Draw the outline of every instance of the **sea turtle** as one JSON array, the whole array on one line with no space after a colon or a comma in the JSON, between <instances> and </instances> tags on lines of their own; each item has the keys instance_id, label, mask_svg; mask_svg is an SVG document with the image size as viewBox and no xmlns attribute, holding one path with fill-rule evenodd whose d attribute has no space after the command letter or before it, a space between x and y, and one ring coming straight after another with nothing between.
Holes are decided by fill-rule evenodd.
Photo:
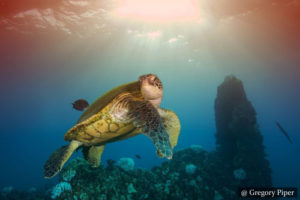
<instances>
[{"instance_id":1,"label":"sea turtle","mask_svg":"<svg viewBox=\"0 0 300 200\"><path fill-rule=\"evenodd\" d=\"M55 151L46 162L44 166L44 174L45 178L50 178L56 175L62 168L65 163L70 157L74 151L81 147L85 159L90 163L92 167L96 167L100 165L101 156L107 143L113 142L129 138L137 135L143 133L151 138L156 148L156 152L159 157L165 157L168 159L172 159L172 151L177 142L180 131L180 123L176 114L170 110L159 108L163 95L162 83L156 75L152 74L148 74L139 77L138 81L133 82L122 85L111 90L100 97L92 104L86 110L79 119L76 125L67 132L64 137L65 141L70 141L70 144L62 147Z\"/></svg>"}]
</instances>

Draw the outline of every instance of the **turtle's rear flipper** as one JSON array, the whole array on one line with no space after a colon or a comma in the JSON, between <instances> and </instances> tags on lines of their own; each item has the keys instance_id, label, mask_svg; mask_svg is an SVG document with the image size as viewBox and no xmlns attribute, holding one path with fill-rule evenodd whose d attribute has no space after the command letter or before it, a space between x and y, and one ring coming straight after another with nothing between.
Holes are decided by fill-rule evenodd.
<instances>
[{"instance_id":1,"label":"turtle's rear flipper","mask_svg":"<svg viewBox=\"0 0 300 200\"><path fill-rule=\"evenodd\" d=\"M62 168L65 163L70 157L74 151L75 150L81 145L81 143L76 141L72 141L69 145L65 146L62 147L55 151L46 162L44 165L44 177L47 178L51 178L55 176Z\"/></svg>"},{"instance_id":2,"label":"turtle's rear flipper","mask_svg":"<svg viewBox=\"0 0 300 200\"><path fill-rule=\"evenodd\" d=\"M99 166L101 161L101 157L105 147L105 145L100 145L102 146L92 146L88 147L88 146L83 147L82 152L84 156L85 160L87 160L92 167L97 167Z\"/></svg>"},{"instance_id":3,"label":"turtle's rear flipper","mask_svg":"<svg viewBox=\"0 0 300 200\"><path fill-rule=\"evenodd\" d=\"M139 128L148 136L149 136L155 145L157 152L158 156L161 157L166 157L167 159L171 159L173 154L172 152L172 148L169 140L169 136L165 128L162 120L158 111L150 102L146 101L138 100L134 99L131 101L129 101L129 116L133 122L135 126Z\"/></svg>"}]
</instances>

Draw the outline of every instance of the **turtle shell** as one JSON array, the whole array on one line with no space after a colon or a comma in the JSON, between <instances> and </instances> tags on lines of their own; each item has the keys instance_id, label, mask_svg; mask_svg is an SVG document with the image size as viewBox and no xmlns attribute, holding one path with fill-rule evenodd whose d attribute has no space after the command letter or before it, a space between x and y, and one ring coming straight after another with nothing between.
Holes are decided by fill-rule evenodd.
<instances>
[{"instance_id":1,"label":"turtle shell","mask_svg":"<svg viewBox=\"0 0 300 200\"><path fill-rule=\"evenodd\" d=\"M86 110L81 116L78 121L77 124L86 120L87 119L100 111L108 104L118 95L124 92L129 92L138 91L140 87L139 82L137 81L133 82L131 82L120 86L113 89L107 92L94 101Z\"/></svg>"},{"instance_id":2,"label":"turtle shell","mask_svg":"<svg viewBox=\"0 0 300 200\"><path fill-rule=\"evenodd\" d=\"M140 87L139 82L137 81L122 85L111 90L106 93L100 97L93 103L88 107L86 111L82 114L78 121L76 125L69 130L65 135L65 140L69 141L73 140L77 140L82 142L87 145L100 145L106 143L110 141L114 141L122 139L126 135L136 132L136 128L131 124L127 124L117 123L113 121L109 113L110 108L111 104L116 97L120 94L126 92L134 93L139 91Z\"/></svg>"}]
</instances>

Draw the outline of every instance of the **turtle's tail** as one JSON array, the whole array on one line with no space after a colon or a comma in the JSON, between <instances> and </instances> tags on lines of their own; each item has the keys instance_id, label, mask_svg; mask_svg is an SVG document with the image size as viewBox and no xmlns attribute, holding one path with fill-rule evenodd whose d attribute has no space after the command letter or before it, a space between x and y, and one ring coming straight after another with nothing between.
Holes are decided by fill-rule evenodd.
<instances>
[{"instance_id":1,"label":"turtle's tail","mask_svg":"<svg viewBox=\"0 0 300 200\"><path fill-rule=\"evenodd\" d=\"M69 145L63 146L55 151L46 162L44 165L44 177L47 178L51 178L55 176L62 168L65 163L70 157L75 150L81 145L81 143L77 141L72 141Z\"/></svg>"}]
</instances>

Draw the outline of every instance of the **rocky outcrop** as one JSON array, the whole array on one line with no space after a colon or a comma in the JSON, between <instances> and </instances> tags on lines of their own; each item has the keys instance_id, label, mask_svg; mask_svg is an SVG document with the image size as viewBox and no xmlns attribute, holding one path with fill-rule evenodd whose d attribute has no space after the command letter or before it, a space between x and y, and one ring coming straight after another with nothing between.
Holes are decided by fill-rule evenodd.
<instances>
[{"instance_id":1,"label":"rocky outcrop","mask_svg":"<svg viewBox=\"0 0 300 200\"><path fill-rule=\"evenodd\" d=\"M215 105L216 135L217 153L223 161L224 165L230 172L239 169L243 169L247 175L245 179L241 180L241 185L254 186L265 186L263 187L271 186L271 169L264 150L263 137L259 129L256 118L256 112L252 104L247 98L242 82L233 76L228 76L218 88L217 97L215 100Z\"/></svg>"}]
</instances>

